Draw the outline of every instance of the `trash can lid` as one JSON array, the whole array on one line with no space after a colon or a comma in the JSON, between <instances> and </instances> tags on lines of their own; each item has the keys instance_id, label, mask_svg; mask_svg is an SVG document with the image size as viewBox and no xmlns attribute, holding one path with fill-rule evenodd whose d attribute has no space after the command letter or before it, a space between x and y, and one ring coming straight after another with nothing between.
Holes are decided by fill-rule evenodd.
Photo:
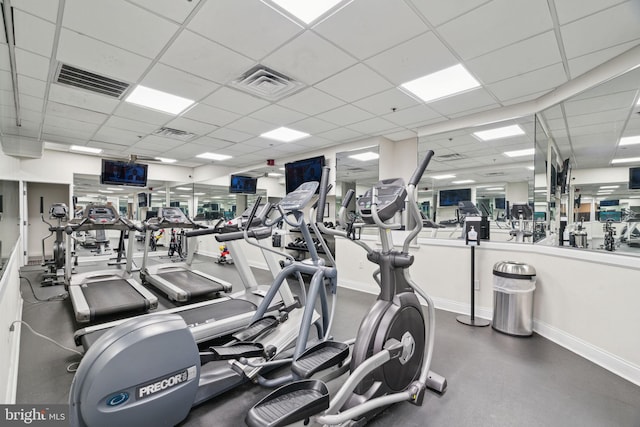
<instances>
[{"instance_id":1,"label":"trash can lid","mask_svg":"<svg viewBox=\"0 0 640 427\"><path fill-rule=\"evenodd\" d=\"M507 278L518 278L518 279L535 277L536 273L535 269L530 265L524 263L512 261L503 261L495 264L493 270L494 275Z\"/></svg>"}]
</instances>

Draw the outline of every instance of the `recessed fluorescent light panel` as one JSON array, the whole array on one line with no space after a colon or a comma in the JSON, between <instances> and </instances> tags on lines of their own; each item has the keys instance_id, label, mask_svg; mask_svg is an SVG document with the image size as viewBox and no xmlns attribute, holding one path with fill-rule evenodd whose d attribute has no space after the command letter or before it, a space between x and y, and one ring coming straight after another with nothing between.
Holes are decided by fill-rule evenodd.
<instances>
[{"instance_id":1,"label":"recessed fluorescent light panel","mask_svg":"<svg viewBox=\"0 0 640 427\"><path fill-rule=\"evenodd\" d=\"M622 158L614 159L610 162L613 164L624 163L630 163L639 162L640 164L640 157L635 157L631 158Z\"/></svg>"},{"instance_id":2,"label":"recessed fluorescent light panel","mask_svg":"<svg viewBox=\"0 0 640 427\"><path fill-rule=\"evenodd\" d=\"M433 176L430 178L438 180L445 179L455 178L457 176L449 174L447 175L443 175Z\"/></svg>"},{"instance_id":3,"label":"recessed fluorescent light panel","mask_svg":"<svg viewBox=\"0 0 640 427\"><path fill-rule=\"evenodd\" d=\"M71 145L70 148L71 152L72 151L87 153L94 154L98 154L102 153L102 149L84 146Z\"/></svg>"},{"instance_id":4,"label":"recessed fluorescent light panel","mask_svg":"<svg viewBox=\"0 0 640 427\"><path fill-rule=\"evenodd\" d=\"M370 152L363 152L365 153L356 154L348 156L350 158L361 161L367 161L374 160L379 158L379 154L378 153Z\"/></svg>"},{"instance_id":5,"label":"recessed fluorescent light panel","mask_svg":"<svg viewBox=\"0 0 640 427\"><path fill-rule=\"evenodd\" d=\"M125 100L127 102L148 108L157 110L171 114L176 115L180 113L193 104L195 101L143 86L138 85Z\"/></svg>"},{"instance_id":6,"label":"recessed fluorescent light panel","mask_svg":"<svg viewBox=\"0 0 640 427\"><path fill-rule=\"evenodd\" d=\"M460 64L456 65L416 79L402 84L401 88L409 92L425 102L430 102L457 94L480 87L480 83Z\"/></svg>"},{"instance_id":7,"label":"recessed fluorescent light panel","mask_svg":"<svg viewBox=\"0 0 640 427\"><path fill-rule=\"evenodd\" d=\"M640 144L640 135L638 135L634 136L622 137L619 142L619 146L623 146L630 145Z\"/></svg>"},{"instance_id":8,"label":"recessed fluorescent light panel","mask_svg":"<svg viewBox=\"0 0 640 427\"><path fill-rule=\"evenodd\" d=\"M195 156L198 158L201 158L211 160L220 160L218 161L226 160L232 158L232 156L225 155L207 152Z\"/></svg>"},{"instance_id":9,"label":"recessed fluorescent light panel","mask_svg":"<svg viewBox=\"0 0 640 427\"><path fill-rule=\"evenodd\" d=\"M619 185L609 185L607 186L599 186L600 190L607 189L615 189L619 188Z\"/></svg>"},{"instance_id":10,"label":"recessed fluorescent light panel","mask_svg":"<svg viewBox=\"0 0 640 427\"><path fill-rule=\"evenodd\" d=\"M174 163L178 160L174 159L158 157L155 157L155 159L164 163Z\"/></svg>"},{"instance_id":11,"label":"recessed fluorescent light panel","mask_svg":"<svg viewBox=\"0 0 640 427\"><path fill-rule=\"evenodd\" d=\"M491 191L501 191L505 189L502 187L489 187L491 188L487 188L484 190Z\"/></svg>"},{"instance_id":12,"label":"recessed fluorescent light panel","mask_svg":"<svg viewBox=\"0 0 640 427\"><path fill-rule=\"evenodd\" d=\"M188 187L176 187L177 190L186 191L191 191L192 189Z\"/></svg>"},{"instance_id":13,"label":"recessed fluorescent light panel","mask_svg":"<svg viewBox=\"0 0 640 427\"><path fill-rule=\"evenodd\" d=\"M310 1L292 0L263 0L264 3L270 6L275 5L290 15L308 25L318 19L341 3L347 4L351 1L339 0L314 0Z\"/></svg>"},{"instance_id":14,"label":"recessed fluorescent light panel","mask_svg":"<svg viewBox=\"0 0 640 427\"><path fill-rule=\"evenodd\" d=\"M524 130L518 125L511 125L508 126L475 132L473 134L476 138L482 141L486 141L505 138L521 135L525 134Z\"/></svg>"},{"instance_id":15,"label":"recessed fluorescent light panel","mask_svg":"<svg viewBox=\"0 0 640 427\"><path fill-rule=\"evenodd\" d=\"M525 156L534 155L536 151L532 148L530 149L520 150L505 152L503 154L508 157L521 157Z\"/></svg>"},{"instance_id":16,"label":"recessed fluorescent light panel","mask_svg":"<svg viewBox=\"0 0 640 427\"><path fill-rule=\"evenodd\" d=\"M282 142L291 142L299 140L310 136L310 134L303 132L291 129L285 127L281 127L259 135L264 138L275 140Z\"/></svg>"},{"instance_id":17,"label":"recessed fluorescent light panel","mask_svg":"<svg viewBox=\"0 0 640 427\"><path fill-rule=\"evenodd\" d=\"M475 183L475 181L470 179L468 179L466 180L452 181L452 184L460 184Z\"/></svg>"},{"instance_id":18,"label":"recessed fluorescent light panel","mask_svg":"<svg viewBox=\"0 0 640 427\"><path fill-rule=\"evenodd\" d=\"M267 176L272 177L280 177L284 175L280 173L271 172L267 174L269 175Z\"/></svg>"}]
</instances>

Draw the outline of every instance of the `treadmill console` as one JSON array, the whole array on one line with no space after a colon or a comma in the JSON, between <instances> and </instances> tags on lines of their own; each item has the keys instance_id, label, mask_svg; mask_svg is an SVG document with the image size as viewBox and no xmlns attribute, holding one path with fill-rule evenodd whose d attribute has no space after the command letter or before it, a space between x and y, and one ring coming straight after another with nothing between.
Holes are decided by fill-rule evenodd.
<instances>
[{"instance_id":1,"label":"treadmill console","mask_svg":"<svg viewBox=\"0 0 640 427\"><path fill-rule=\"evenodd\" d=\"M310 201L314 196L319 186L318 181L312 181L310 182L306 182L302 184L295 190L284 197L279 204L283 211L301 211Z\"/></svg>"},{"instance_id":2,"label":"treadmill console","mask_svg":"<svg viewBox=\"0 0 640 427\"><path fill-rule=\"evenodd\" d=\"M84 216L90 220L94 224L107 225L114 224L118 222L119 216L116 210L113 206L103 205L97 205L89 204L86 209Z\"/></svg>"},{"instance_id":3,"label":"treadmill console","mask_svg":"<svg viewBox=\"0 0 640 427\"><path fill-rule=\"evenodd\" d=\"M393 178L379 181L375 186L377 193L377 212L379 217L382 221L386 221L392 218L398 212L404 209L407 194L403 178ZM357 200L357 207L361 217L366 224L375 224L371 211L372 203L372 190L370 189L361 197Z\"/></svg>"},{"instance_id":4,"label":"treadmill console","mask_svg":"<svg viewBox=\"0 0 640 427\"><path fill-rule=\"evenodd\" d=\"M158 211L157 219L158 223L181 224L186 224L191 225L191 223L186 217L180 208L174 207L160 207Z\"/></svg>"}]
</instances>

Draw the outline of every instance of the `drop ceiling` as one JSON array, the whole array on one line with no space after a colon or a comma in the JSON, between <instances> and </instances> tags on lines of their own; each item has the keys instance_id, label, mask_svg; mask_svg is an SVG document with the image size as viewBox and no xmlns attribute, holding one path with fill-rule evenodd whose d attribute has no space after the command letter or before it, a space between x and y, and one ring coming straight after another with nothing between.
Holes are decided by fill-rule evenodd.
<instances>
[{"instance_id":1,"label":"drop ceiling","mask_svg":"<svg viewBox=\"0 0 640 427\"><path fill-rule=\"evenodd\" d=\"M23 137L47 142L45 148L65 150L71 144L103 148L102 156L127 157L131 155L177 159L177 165L194 167L211 162L195 156L205 151L234 156L223 164L240 169L262 164L266 158L287 159L327 147L379 136L398 141L416 136L420 127L537 98L640 43L640 2L636 0L478 0L456 1L416 0L355 0L312 26L302 26L258 0L12 0L20 127L17 123L7 39L0 30L0 137ZM399 84L460 63L482 84L479 88L425 105L398 89ZM239 90L233 83L258 64L296 81L297 87L279 99L268 99ZM131 85L122 97L114 98L56 82L56 74L63 63ZM138 84L197 101L195 106L176 116L125 103L126 94ZM557 119L582 128L602 120L619 122L631 109L610 99L618 114L583 118L587 123L570 121L571 111L588 110L589 102L568 103ZM283 125L312 135L307 139L289 144L263 139L259 135ZM579 167L606 167L611 158L588 151L575 158ZM490 163L492 154L464 149L458 167ZM188 142L154 135L162 126L194 134ZM441 155L458 153L466 146L440 142ZM528 148L531 136L509 145L509 149ZM638 79L629 81L628 96L637 98ZM613 155L616 141L606 140L609 152Z\"/></svg>"}]
</instances>

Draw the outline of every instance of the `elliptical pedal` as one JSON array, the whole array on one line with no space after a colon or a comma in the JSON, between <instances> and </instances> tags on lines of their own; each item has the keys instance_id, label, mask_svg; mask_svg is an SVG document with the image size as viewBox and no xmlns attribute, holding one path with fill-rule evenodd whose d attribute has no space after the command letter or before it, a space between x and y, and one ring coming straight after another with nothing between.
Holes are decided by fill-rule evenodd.
<instances>
[{"instance_id":1,"label":"elliptical pedal","mask_svg":"<svg viewBox=\"0 0 640 427\"><path fill-rule=\"evenodd\" d=\"M264 333L278 326L279 321L276 317L272 316L266 316L254 322L248 326L244 329L233 334L232 337L238 341L246 342L250 342L254 340L260 336Z\"/></svg>"},{"instance_id":2,"label":"elliptical pedal","mask_svg":"<svg viewBox=\"0 0 640 427\"><path fill-rule=\"evenodd\" d=\"M269 394L248 411L245 421L249 427L280 427L302 420L327 409L330 401L328 387L320 380L302 380L282 387Z\"/></svg>"},{"instance_id":3,"label":"elliptical pedal","mask_svg":"<svg viewBox=\"0 0 640 427\"><path fill-rule=\"evenodd\" d=\"M323 370L336 365L345 360L349 354L349 346L344 343L332 341L324 341L310 348L300 355L300 357L293 362L291 368L293 372L302 378L308 378L312 376L316 373Z\"/></svg>"},{"instance_id":4,"label":"elliptical pedal","mask_svg":"<svg viewBox=\"0 0 640 427\"><path fill-rule=\"evenodd\" d=\"M240 342L229 346L215 346L209 347L210 354L209 360L227 360L238 359L242 357L248 358L255 357L262 357L264 354L264 347L260 344L244 343Z\"/></svg>"}]
</instances>

